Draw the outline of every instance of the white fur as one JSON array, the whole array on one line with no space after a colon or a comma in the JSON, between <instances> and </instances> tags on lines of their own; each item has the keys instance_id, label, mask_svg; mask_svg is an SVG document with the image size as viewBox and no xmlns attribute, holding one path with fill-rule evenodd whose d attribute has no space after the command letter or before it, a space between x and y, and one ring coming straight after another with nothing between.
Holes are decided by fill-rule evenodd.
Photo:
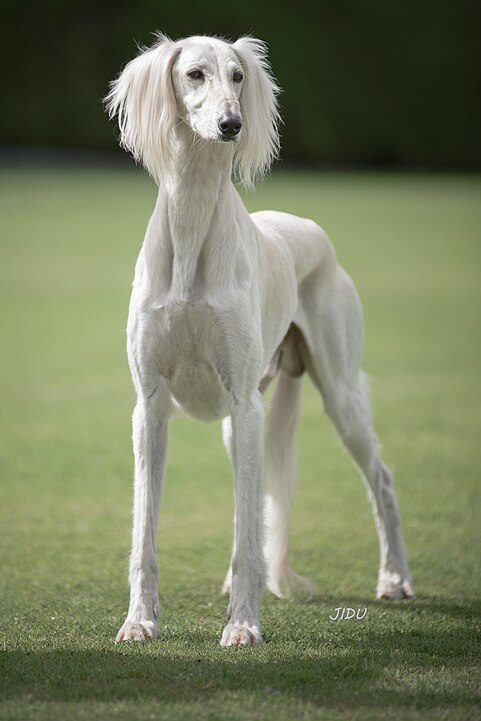
<instances>
[{"instance_id":1,"label":"white fur","mask_svg":"<svg viewBox=\"0 0 481 721\"><path fill-rule=\"evenodd\" d=\"M131 599L127 618L116 639L120 640L155 638L159 613L156 531L167 445L167 419L178 410L205 421L224 418L224 437L235 471L235 534L232 561L224 588L230 592L229 621L222 634L221 645L249 645L261 641L259 607L266 557L269 589L281 596L295 583L310 588L309 582L296 575L289 566L288 525L291 496L295 477L294 437L299 405L300 375L306 369L323 396L325 408L368 484L380 543L381 558L377 594L387 598L413 597L391 476L381 461L360 368L362 345L362 313L353 283L339 265L329 237L312 221L273 211L248 214L232 182L234 171L248 187L268 168L278 149L276 85L269 71L264 43L245 37L232 44L216 38L196 37L174 42L160 35L157 43L130 62L112 85L106 102L111 116L118 114L121 144L143 163L159 185L158 198L136 266L128 323L128 356L138 399L133 420L135 464L134 522L130 573ZM267 539L263 550L262 487L264 410L261 391L278 374L267 444L269 497L266 506ZM217 122L226 113L242 114L241 134L224 143Z\"/></svg>"}]
</instances>

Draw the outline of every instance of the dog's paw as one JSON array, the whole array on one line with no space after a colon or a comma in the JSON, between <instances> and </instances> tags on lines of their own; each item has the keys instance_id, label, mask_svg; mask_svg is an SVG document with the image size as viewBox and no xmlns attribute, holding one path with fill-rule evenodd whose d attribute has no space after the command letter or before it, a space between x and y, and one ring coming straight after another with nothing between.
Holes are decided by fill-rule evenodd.
<instances>
[{"instance_id":1,"label":"dog's paw","mask_svg":"<svg viewBox=\"0 0 481 721\"><path fill-rule=\"evenodd\" d=\"M391 573L393 574L387 574L380 579L377 586L377 591L376 595L378 599L395 600L403 599L410 600L414 600L416 596L411 586L410 581L397 574Z\"/></svg>"},{"instance_id":2,"label":"dog's paw","mask_svg":"<svg viewBox=\"0 0 481 721\"><path fill-rule=\"evenodd\" d=\"M131 641L144 642L152 640L157 637L157 626L155 621L149 621L145 620L139 621L132 621L126 620L116 636L116 643L119 643L123 641Z\"/></svg>"},{"instance_id":3,"label":"dog's paw","mask_svg":"<svg viewBox=\"0 0 481 721\"><path fill-rule=\"evenodd\" d=\"M253 625L249 626L247 622L243 623L228 623L224 629L220 643L222 647L235 646L248 646L255 645L261 642L262 638L260 630L257 625Z\"/></svg>"}]
</instances>

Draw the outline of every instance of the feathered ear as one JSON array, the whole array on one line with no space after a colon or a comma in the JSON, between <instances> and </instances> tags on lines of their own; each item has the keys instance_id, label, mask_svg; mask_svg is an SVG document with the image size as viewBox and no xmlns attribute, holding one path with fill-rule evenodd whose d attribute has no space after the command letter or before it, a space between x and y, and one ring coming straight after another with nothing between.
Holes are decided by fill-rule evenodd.
<instances>
[{"instance_id":1,"label":"feathered ear","mask_svg":"<svg viewBox=\"0 0 481 721\"><path fill-rule=\"evenodd\" d=\"M141 162L159 185L165 168L171 163L173 130L176 119L177 111L172 79L172 66L180 50L176 43L165 36L158 34L158 42L151 48L142 50L138 56L127 64L116 80L111 83L109 93L104 100L110 119L117 115L120 132L120 145L131 152L136 160Z\"/></svg>"},{"instance_id":2,"label":"feathered ear","mask_svg":"<svg viewBox=\"0 0 481 721\"><path fill-rule=\"evenodd\" d=\"M277 104L277 96L280 91L272 74L267 58L267 47L264 42L250 37L242 37L232 45L245 72L245 77L240 99L243 122L243 130L235 151L234 167L245 187L252 188L257 178L261 177L267 171L278 154L280 146L278 128L280 120Z\"/></svg>"}]
</instances>

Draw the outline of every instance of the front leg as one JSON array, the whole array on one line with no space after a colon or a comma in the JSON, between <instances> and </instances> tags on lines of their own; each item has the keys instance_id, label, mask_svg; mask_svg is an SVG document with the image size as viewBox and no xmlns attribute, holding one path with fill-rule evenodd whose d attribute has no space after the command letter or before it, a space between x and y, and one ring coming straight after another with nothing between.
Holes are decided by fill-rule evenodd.
<instances>
[{"instance_id":1,"label":"front leg","mask_svg":"<svg viewBox=\"0 0 481 721\"><path fill-rule=\"evenodd\" d=\"M232 569L231 593L228 611L228 622L223 632L221 642L221 646L244 645L252 645L261 642L259 615L260 596L264 581L262 497L263 423L264 417L263 402L260 393L256 392L249 402L235 402L232 412L232 443L231 448L235 479L235 532Z\"/></svg>"},{"instance_id":2,"label":"front leg","mask_svg":"<svg viewBox=\"0 0 481 721\"><path fill-rule=\"evenodd\" d=\"M135 461L134 503L132 543L129 572L130 594L130 604L127 617L116 638L117 642L130 640L143 641L155 638L157 634L157 620L160 614L160 606L158 596L158 568L156 552L156 538L161 491L167 448L167 420L166 403L162 402L159 391L157 390L148 397L139 397L133 416L133 441Z\"/></svg>"}]
</instances>

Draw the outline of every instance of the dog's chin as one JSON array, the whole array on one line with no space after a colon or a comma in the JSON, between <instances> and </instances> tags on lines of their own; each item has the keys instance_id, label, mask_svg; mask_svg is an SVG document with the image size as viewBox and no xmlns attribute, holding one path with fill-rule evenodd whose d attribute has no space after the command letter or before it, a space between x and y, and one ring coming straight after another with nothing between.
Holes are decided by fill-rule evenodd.
<instances>
[{"instance_id":1,"label":"dog's chin","mask_svg":"<svg viewBox=\"0 0 481 721\"><path fill-rule=\"evenodd\" d=\"M203 136L205 140L209 140L216 143L227 143L231 142L235 143L239 141L241 133L237 134L236 136L230 137L226 136L219 132L212 135L208 137L207 136Z\"/></svg>"},{"instance_id":2,"label":"dog's chin","mask_svg":"<svg viewBox=\"0 0 481 721\"><path fill-rule=\"evenodd\" d=\"M220 132L200 132L191 125L191 129L195 136L199 141L207 141L217 143L228 143L230 142L235 143L239 142L242 133L241 132L236 135L232 137L226 136Z\"/></svg>"},{"instance_id":3,"label":"dog's chin","mask_svg":"<svg viewBox=\"0 0 481 721\"><path fill-rule=\"evenodd\" d=\"M221 134L220 134L216 141L227 143L231 142L236 143L240 140L240 134L237 135L232 137L226 137Z\"/></svg>"},{"instance_id":4,"label":"dog's chin","mask_svg":"<svg viewBox=\"0 0 481 721\"><path fill-rule=\"evenodd\" d=\"M213 136L208 137L197 134L199 138L215 143L235 143L239 142L240 138L240 134L233 137L226 137L220 133Z\"/></svg>"}]
</instances>

